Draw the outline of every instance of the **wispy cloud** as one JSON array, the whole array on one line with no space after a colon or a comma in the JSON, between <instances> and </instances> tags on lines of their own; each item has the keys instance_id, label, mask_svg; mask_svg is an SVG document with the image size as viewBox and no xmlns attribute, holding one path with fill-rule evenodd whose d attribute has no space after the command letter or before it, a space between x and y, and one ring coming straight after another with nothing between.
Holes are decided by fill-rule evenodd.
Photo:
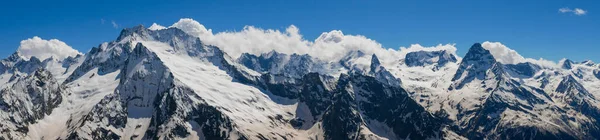
<instances>
[{"instance_id":1,"label":"wispy cloud","mask_svg":"<svg viewBox=\"0 0 600 140\"><path fill-rule=\"evenodd\" d=\"M120 26L114 21L115 20L111 21L111 23L114 28L118 28Z\"/></svg>"},{"instance_id":2,"label":"wispy cloud","mask_svg":"<svg viewBox=\"0 0 600 140\"><path fill-rule=\"evenodd\" d=\"M584 15L588 12L584 10L579 8L575 8L574 11L575 14L578 15Z\"/></svg>"},{"instance_id":3,"label":"wispy cloud","mask_svg":"<svg viewBox=\"0 0 600 140\"><path fill-rule=\"evenodd\" d=\"M105 24L105 19L101 19L101 24Z\"/></svg>"},{"instance_id":4,"label":"wispy cloud","mask_svg":"<svg viewBox=\"0 0 600 140\"><path fill-rule=\"evenodd\" d=\"M559 11L561 13L572 13L578 16L581 16L587 14L587 11L580 8L571 9L566 7L564 8L560 8Z\"/></svg>"}]
</instances>

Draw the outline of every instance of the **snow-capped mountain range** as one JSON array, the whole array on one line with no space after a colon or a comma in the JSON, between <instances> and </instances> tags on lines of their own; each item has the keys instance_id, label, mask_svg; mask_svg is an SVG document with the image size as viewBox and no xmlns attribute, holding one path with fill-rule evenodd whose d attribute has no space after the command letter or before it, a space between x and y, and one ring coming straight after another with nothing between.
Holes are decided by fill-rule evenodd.
<instances>
[{"instance_id":1,"label":"snow-capped mountain range","mask_svg":"<svg viewBox=\"0 0 600 140\"><path fill-rule=\"evenodd\" d=\"M35 56L25 56L18 51L7 58L0 60L0 139L258 139L435 139L600 139L600 65L590 61L576 62L566 59L556 63L519 57L507 61L505 53L495 53L498 45L490 42L474 43L463 58L455 54L456 48L446 46L428 47L415 46L398 50L384 49L380 46L370 47L354 46L352 42L365 37L345 35L339 31L324 33L316 41L301 43L300 47L310 47L304 50L283 47L269 50L245 52L231 48L240 47L227 40L260 30L253 27L246 27L244 33L213 33L191 19L183 19L169 28L154 24L148 28L138 26L124 29L115 41L103 43L84 54L75 54L68 57L49 57L43 60ZM297 28L290 26L283 37L296 38ZM248 40L241 45L262 45ZM263 31L264 35L281 32ZM292 46L299 44L287 43Z\"/></svg>"}]
</instances>

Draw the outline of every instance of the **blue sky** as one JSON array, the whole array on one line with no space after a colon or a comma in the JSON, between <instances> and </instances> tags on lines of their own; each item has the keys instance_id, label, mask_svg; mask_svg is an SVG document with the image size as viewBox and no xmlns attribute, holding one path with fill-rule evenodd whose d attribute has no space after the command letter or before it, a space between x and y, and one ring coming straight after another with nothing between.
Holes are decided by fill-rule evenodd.
<instances>
[{"instance_id":1,"label":"blue sky","mask_svg":"<svg viewBox=\"0 0 600 140\"><path fill-rule=\"evenodd\" d=\"M307 40L314 40L323 32L334 30L341 30L346 34L360 34L382 43L384 47L393 48L418 43L424 46L431 46L439 44L455 43L459 54L464 55L472 43L487 41L498 41L517 51L523 56L529 58L544 58L555 61L565 57L578 61L590 59L600 63L600 46L597 42L600 38L600 2L592 0L559 0L537 1L513 0L465 0L445 1L441 0L377 1L356 0L352 1L337 0L333 1L245 1L241 0L215 1L181 1L177 2L148 0L142 1L121 1L106 0L102 1L60 1L56 2L42 1L7 1L0 5L0 56L6 57L16 50L21 40L38 36L44 39L59 39L83 53L103 42L115 40L122 28L142 24L148 27L154 22L168 26L182 18L193 18L215 32L241 30L246 24L262 28L283 30L290 25L296 25ZM571 9L580 8L587 12L582 15L577 15L573 12L561 13L558 9L567 7ZM113 20L119 26L115 28L112 24Z\"/></svg>"}]
</instances>

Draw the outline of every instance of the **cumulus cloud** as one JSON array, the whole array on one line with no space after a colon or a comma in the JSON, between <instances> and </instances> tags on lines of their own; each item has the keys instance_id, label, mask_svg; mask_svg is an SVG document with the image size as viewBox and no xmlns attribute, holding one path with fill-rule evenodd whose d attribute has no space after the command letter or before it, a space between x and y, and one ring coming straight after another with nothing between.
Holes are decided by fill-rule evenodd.
<instances>
[{"instance_id":1,"label":"cumulus cloud","mask_svg":"<svg viewBox=\"0 0 600 140\"><path fill-rule=\"evenodd\" d=\"M218 46L233 57L237 57L241 54L245 52L253 54L259 54L268 52L274 50L282 53L293 54L291 53L305 54L309 53L309 46L311 43L302 39L302 37L299 33L298 28L292 25L287 28L285 32L277 30L265 30L251 26L247 26L242 30L238 32L221 32L216 34L212 40L200 37L210 44Z\"/></svg>"},{"instance_id":2,"label":"cumulus cloud","mask_svg":"<svg viewBox=\"0 0 600 140\"><path fill-rule=\"evenodd\" d=\"M569 8L564 7L566 8L560 8L559 11L561 13L572 13L579 16L585 15L587 12L587 11L580 8L571 9Z\"/></svg>"},{"instance_id":3,"label":"cumulus cloud","mask_svg":"<svg viewBox=\"0 0 600 140\"><path fill-rule=\"evenodd\" d=\"M482 45L485 49L489 50L494 57L500 62L506 64L516 64L522 62L524 62L525 58L516 52L516 51L509 48L503 44L499 42L491 42L487 41L482 44Z\"/></svg>"},{"instance_id":4,"label":"cumulus cloud","mask_svg":"<svg viewBox=\"0 0 600 140\"><path fill-rule=\"evenodd\" d=\"M234 58L238 57L243 53L248 53L258 55L272 51L289 54L307 54L325 61L336 62L352 51L360 51L366 54L365 57L370 57L371 54L376 54L380 60L382 64L387 64L398 63L398 60L403 59L407 53L418 51L436 51L445 50L454 55L460 60L460 56L456 55L457 50L454 44L440 44L436 46L429 47L425 47L419 44L413 44L408 47L400 47L399 49L385 48L376 41L360 35L348 35L339 30L333 30L328 32L324 32L317 38L313 40L308 40L304 39L298 27L291 25L284 30L264 29L252 26L246 26L240 31L226 31L213 34L212 31L193 19L181 19L170 27L178 28L191 35L197 36L204 42L208 44L217 46ZM542 59L537 59L525 58L513 50L504 45L499 42L492 42L486 41L481 45L485 48L491 51L492 55L500 62L506 64L515 64L525 62L531 62L546 67L554 67L558 65L554 62Z\"/></svg>"},{"instance_id":5,"label":"cumulus cloud","mask_svg":"<svg viewBox=\"0 0 600 140\"><path fill-rule=\"evenodd\" d=\"M382 63L395 63L400 59L404 58L406 53L420 49L427 50L449 50L449 52L455 54L456 50L454 44L440 45L433 47L424 47L417 44L413 45L409 48L404 48L400 50L388 48L384 48L380 43L361 35L347 35L339 30L334 30L327 32L323 32L319 37L314 40L308 40L304 39L298 27L291 25L284 30L264 29L252 26L246 26L240 31L226 31L213 34L211 30L194 20L185 18L180 20L171 26L182 30L187 33L198 37L204 42L208 44L218 46L230 55L235 58L239 57L242 53L248 53L258 55L272 51L289 54L308 54L323 60L334 62L339 60L352 51L362 51L369 60L372 54L376 54Z\"/></svg>"},{"instance_id":6,"label":"cumulus cloud","mask_svg":"<svg viewBox=\"0 0 600 140\"><path fill-rule=\"evenodd\" d=\"M17 51L24 57L28 59L34 56L40 60L44 60L51 57L57 59L61 60L70 56L75 56L82 53L69 46L65 43L59 40L55 39L45 40L39 37L35 36L31 38L21 41L19 47Z\"/></svg>"},{"instance_id":7,"label":"cumulus cloud","mask_svg":"<svg viewBox=\"0 0 600 140\"><path fill-rule=\"evenodd\" d=\"M553 61L548 60L541 58L537 59L527 58L525 60L526 62L530 62L536 64L537 64L542 67L547 68L559 68L560 66L559 64Z\"/></svg>"},{"instance_id":8,"label":"cumulus cloud","mask_svg":"<svg viewBox=\"0 0 600 140\"><path fill-rule=\"evenodd\" d=\"M542 58L538 59L526 58L517 53L515 50L509 48L503 44L499 42L492 42L486 41L481 45L486 49L490 51L490 52L498 62L505 64L516 64L521 63L528 62L540 65L540 66L548 68L554 68L558 66L559 65L555 62L543 59Z\"/></svg>"},{"instance_id":9,"label":"cumulus cloud","mask_svg":"<svg viewBox=\"0 0 600 140\"><path fill-rule=\"evenodd\" d=\"M183 18L178 21L171 26L169 27L173 27L178 28L182 30L188 34L199 37L205 39L212 39L210 38L214 35L213 34L211 29L207 29L205 26L194 20L189 18Z\"/></svg>"},{"instance_id":10,"label":"cumulus cloud","mask_svg":"<svg viewBox=\"0 0 600 140\"><path fill-rule=\"evenodd\" d=\"M160 30L165 29L167 28L156 23L154 23L147 29L152 30Z\"/></svg>"},{"instance_id":11,"label":"cumulus cloud","mask_svg":"<svg viewBox=\"0 0 600 140\"><path fill-rule=\"evenodd\" d=\"M325 42L332 43L330 42L337 43L341 42L344 36L344 34L339 30L332 30L334 31L326 32L322 33L316 40L316 42Z\"/></svg>"},{"instance_id":12,"label":"cumulus cloud","mask_svg":"<svg viewBox=\"0 0 600 140\"><path fill-rule=\"evenodd\" d=\"M368 55L372 54L376 54L382 62L396 60L394 57L398 54L398 51L393 49L386 49L379 43L373 40L361 35L345 35L342 31L334 30L329 32L323 33L320 37L316 39L311 48L313 48L313 54L320 57L324 59L337 60L341 59L343 56L351 51L361 51Z\"/></svg>"},{"instance_id":13,"label":"cumulus cloud","mask_svg":"<svg viewBox=\"0 0 600 140\"><path fill-rule=\"evenodd\" d=\"M370 58L370 54L376 54L383 63L398 60L399 52L393 49L384 49L381 44L375 41L359 35L344 35L342 31L336 30L322 33L318 38L313 41L305 40L296 26L291 25L283 31L268 29L263 29L251 26L247 26L242 30L238 32L222 32L215 34L213 40L204 41L217 46L218 46L233 57L238 57L243 53L249 53L257 55L273 51L289 54L307 54L320 59L333 62L339 60L352 51L361 51L368 55L364 56Z\"/></svg>"}]
</instances>

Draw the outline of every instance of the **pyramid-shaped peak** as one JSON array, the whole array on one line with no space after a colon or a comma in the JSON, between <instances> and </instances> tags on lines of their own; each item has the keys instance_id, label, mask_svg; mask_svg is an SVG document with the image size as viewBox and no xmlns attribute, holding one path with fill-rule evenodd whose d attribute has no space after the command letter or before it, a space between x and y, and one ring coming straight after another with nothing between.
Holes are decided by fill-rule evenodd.
<instances>
[{"instance_id":1,"label":"pyramid-shaped peak","mask_svg":"<svg viewBox=\"0 0 600 140\"><path fill-rule=\"evenodd\" d=\"M380 69L381 64L378 58L375 54L373 54L371 59L370 70L371 74L373 74L381 70Z\"/></svg>"},{"instance_id":2,"label":"pyramid-shaped peak","mask_svg":"<svg viewBox=\"0 0 600 140\"><path fill-rule=\"evenodd\" d=\"M372 66L377 66L381 65L380 61L376 55L377 54L373 54L371 60L371 66L374 67Z\"/></svg>"},{"instance_id":3,"label":"pyramid-shaped peak","mask_svg":"<svg viewBox=\"0 0 600 140\"><path fill-rule=\"evenodd\" d=\"M475 43L472 45L472 49L474 47L479 48L483 48L481 43Z\"/></svg>"},{"instance_id":4,"label":"pyramid-shaped peak","mask_svg":"<svg viewBox=\"0 0 600 140\"><path fill-rule=\"evenodd\" d=\"M575 62L569 59L564 59L566 60L563 60L561 67L565 69L572 69L572 66Z\"/></svg>"},{"instance_id":5,"label":"pyramid-shaped peak","mask_svg":"<svg viewBox=\"0 0 600 140\"><path fill-rule=\"evenodd\" d=\"M452 79L453 83L454 82L450 89L460 89L465 85L476 79L482 80L486 79L487 75L492 74L499 76L504 74L503 68L495 59L492 55L489 50L484 49L480 43L475 43L469 50L469 51L465 56L461 62L458 69ZM493 73L488 73L486 72L491 69Z\"/></svg>"},{"instance_id":6,"label":"pyramid-shaped peak","mask_svg":"<svg viewBox=\"0 0 600 140\"><path fill-rule=\"evenodd\" d=\"M481 61L496 62L495 58L493 56L490 51L484 48L483 47L480 43L475 43L475 44L471 46L471 47L463 59L463 62L468 61Z\"/></svg>"},{"instance_id":7,"label":"pyramid-shaped peak","mask_svg":"<svg viewBox=\"0 0 600 140\"><path fill-rule=\"evenodd\" d=\"M472 53L485 54L492 54L489 52L490 51L484 48L483 47L480 43L476 43L472 45L469 50L468 53Z\"/></svg>"}]
</instances>

